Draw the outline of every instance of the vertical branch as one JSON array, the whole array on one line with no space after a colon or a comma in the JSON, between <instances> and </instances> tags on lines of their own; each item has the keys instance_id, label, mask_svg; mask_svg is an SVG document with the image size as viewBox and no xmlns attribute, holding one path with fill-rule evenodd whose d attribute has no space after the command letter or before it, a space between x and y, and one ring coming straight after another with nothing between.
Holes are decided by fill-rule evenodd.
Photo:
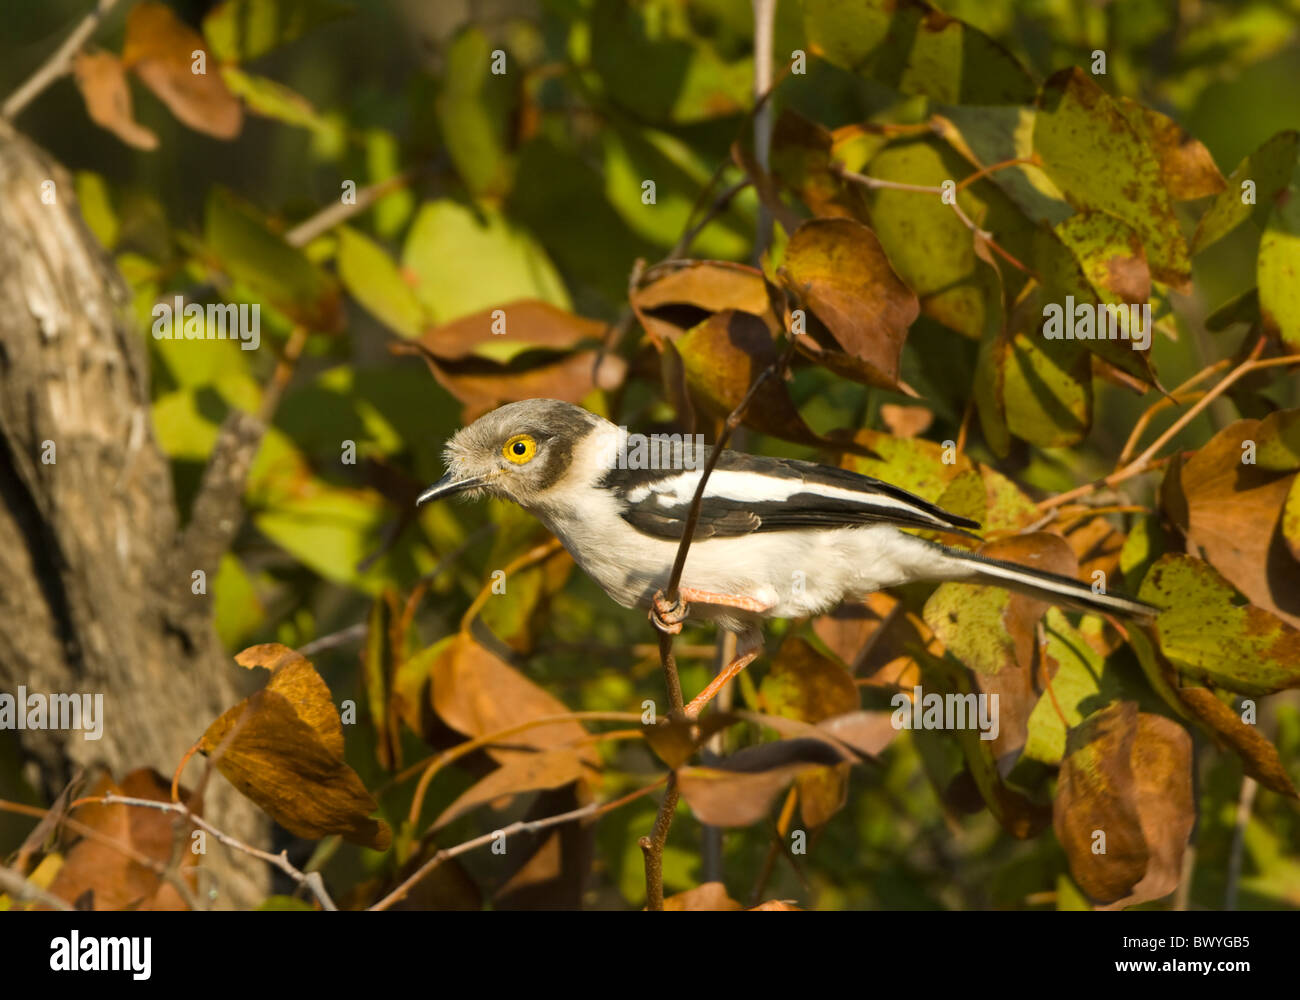
<instances>
[{"instance_id":1,"label":"vertical branch","mask_svg":"<svg viewBox=\"0 0 1300 1000\"><path fill-rule=\"evenodd\" d=\"M728 417L703 469L684 526L683 533L667 585L656 597L656 603L662 600L669 605L680 604L679 588L684 566L699 519L704 493L708 480L728 442L740 423L758 391L768 379L785 371L795 350L795 341L792 335L783 353L757 376L742 399ZM670 781L658 814L653 834L640 841L644 856L647 887L647 909L661 911L663 896L662 873L662 853L677 802L678 790L674 774ZM683 703L679 678L672 646L672 635L656 623L660 630L660 657L666 680L673 718L682 718Z\"/></svg>"},{"instance_id":2,"label":"vertical branch","mask_svg":"<svg viewBox=\"0 0 1300 1000\"><path fill-rule=\"evenodd\" d=\"M651 835L640 839L640 846L643 852L647 890L647 911L663 911L664 895L662 865L663 852L678 800L679 790L676 773L672 772L669 776L663 799Z\"/></svg>"},{"instance_id":3,"label":"vertical branch","mask_svg":"<svg viewBox=\"0 0 1300 1000\"><path fill-rule=\"evenodd\" d=\"M1229 911L1236 910L1238 887L1243 862L1245 830L1250 818L1258 785L1255 779L1247 775L1243 777L1235 819L1227 872L1227 883L1224 902L1224 909Z\"/></svg>"}]
</instances>

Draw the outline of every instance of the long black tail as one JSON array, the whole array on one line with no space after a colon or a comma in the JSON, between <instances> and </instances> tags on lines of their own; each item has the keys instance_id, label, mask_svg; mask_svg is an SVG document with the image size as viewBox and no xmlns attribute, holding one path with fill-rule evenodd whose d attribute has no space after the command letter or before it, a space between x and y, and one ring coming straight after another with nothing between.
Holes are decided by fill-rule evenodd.
<instances>
[{"instance_id":1,"label":"long black tail","mask_svg":"<svg viewBox=\"0 0 1300 1000\"><path fill-rule=\"evenodd\" d=\"M1085 611L1108 612L1141 619L1150 619L1159 613L1159 609L1121 593L1096 593L1089 584L1077 579L979 555L965 550L943 547L943 551L958 564L950 578L964 582L996 585L1053 603Z\"/></svg>"}]
</instances>

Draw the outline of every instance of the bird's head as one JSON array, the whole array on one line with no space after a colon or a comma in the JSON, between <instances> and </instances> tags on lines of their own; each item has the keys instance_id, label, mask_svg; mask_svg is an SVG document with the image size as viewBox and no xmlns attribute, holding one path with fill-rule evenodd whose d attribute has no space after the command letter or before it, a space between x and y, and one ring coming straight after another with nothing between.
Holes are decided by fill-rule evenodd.
<instances>
[{"instance_id":1,"label":"bird's head","mask_svg":"<svg viewBox=\"0 0 1300 1000\"><path fill-rule=\"evenodd\" d=\"M528 509L544 503L547 492L563 480L572 465L575 448L589 435L607 422L579 406L553 399L531 399L504 405L458 431L448 442L445 449L446 475L419 496L417 505L459 494L474 498L485 494L509 499Z\"/></svg>"}]
</instances>

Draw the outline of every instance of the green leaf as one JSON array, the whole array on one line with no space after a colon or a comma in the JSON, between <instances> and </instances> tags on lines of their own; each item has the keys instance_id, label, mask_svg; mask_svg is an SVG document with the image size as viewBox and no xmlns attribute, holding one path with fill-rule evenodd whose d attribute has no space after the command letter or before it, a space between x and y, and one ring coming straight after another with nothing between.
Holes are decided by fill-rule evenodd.
<instances>
[{"instance_id":1,"label":"green leaf","mask_svg":"<svg viewBox=\"0 0 1300 1000\"><path fill-rule=\"evenodd\" d=\"M695 217L696 201L712 170L689 146L672 136L651 129L609 128L602 135L604 158L604 184L606 199L634 233L665 248L673 246ZM748 225L743 232L737 224L734 207L704 228L697 237L692 250L702 258L736 259L747 255L751 243ZM653 202L650 198L648 183L653 183Z\"/></svg>"},{"instance_id":2,"label":"green leaf","mask_svg":"<svg viewBox=\"0 0 1300 1000\"><path fill-rule=\"evenodd\" d=\"M1257 265L1257 276L1260 314L1264 330L1278 336L1293 349L1300 349L1300 160L1293 169L1289 182L1273 199L1273 208L1260 243Z\"/></svg>"},{"instance_id":3,"label":"green leaf","mask_svg":"<svg viewBox=\"0 0 1300 1000\"><path fill-rule=\"evenodd\" d=\"M1256 463L1261 468L1273 471L1288 472L1300 469L1300 409L1276 411L1261 421L1256 433L1257 446Z\"/></svg>"},{"instance_id":4,"label":"green leaf","mask_svg":"<svg viewBox=\"0 0 1300 1000\"><path fill-rule=\"evenodd\" d=\"M741 112L751 104L752 57L747 56L731 62L724 59L692 23L693 17L682 4L630 4L617 0L597 0L591 13L589 61L609 97L644 120L665 124L698 122Z\"/></svg>"},{"instance_id":5,"label":"green leaf","mask_svg":"<svg viewBox=\"0 0 1300 1000\"><path fill-rule=\"evenodd\" d=\"M1073 296L1076 302L1094 302L1115 307L1147 304L1151 295L1151 272L1139 234L1129 224L1104 211L1084 210L1056 226L1054 231L1077 262L1077 268L1061 261L1061 269L1044 279L1049 288L1044 294L1064 309L1067 296ZM1132 320L1141 318L1131 308L1112 314L1121 338L1085 340L1081 344L1100 357L1123 370L1148 381L1154 378L1150 361L1153 330L1148 322L1143 332L1145 347L1139 348Z\"/></svg>"},{"instance_id":6,"label":"green leaf","mask_svg":"<svg viewBox=\"0 0 1300 1000\"><path fill-rule=\"evenodd\" d=\"M341 227L338 231L337 267L340 279L347 290L371 315L404 337L411 338L418 336L425 326L424 312L413 290L401 275L395 263L377 243L350 227Z\"/></svg>"},{"instance_id":7,"label":"green leaf","mask_svg":"<svg viewBox=\"0 0 1300 1000\"><path fill-rule=\"evenodd\" d=\"M1034 82L1023 66L997 42L976 29L919 0L901 4L887 0L801 0L809 46L833 64L887 84L905 95L924 95L945 103L978 105L1030 103L1034 94Z\"/></svg>"},{"instance_id":8,"label":"green leaf","mask_svg":"<svg viewBox=\"0 0 1300 1000\"><path fill-rule=\"evenodd\" d=\"M307 901L289 896L277 895L271 895L264 900L256 907L257 911L298 911L315 912L315 907Z\"/></svg>"},{"instance_id":9,"label":"green leaf","mask_svg":"<svg viewBox=\"0 0 1300 1000\"><path fill-rule=\"evenodd\" d=\"M1032 334L1018 333L1011 339L1009 351L1004 359L1002 391L1008 430L1017 437L1042 447L1060 447L1076 444L1086 436L1092 422L1091 360L1083 342L1041 339L1036 331Z\"/></svg>"},{"instance_id":10,"label":"green leaf","mask_svg":"<svg viewBox=\"0 0 1300 1000\"><path fill-rule=\"evenodd\" d=\"M402 267L415 275L415 295L433 321L442 323L516 299L539 299L571 312L572 304L562 281L542 248L525 232L506 220L495 208L482 207L475 211L451 199L423 203L410 227L402 254Z\"/></svg>"},{"instance_id":11,"label":"green leaf","mask_svg":"<svg viewBox=\"0 0 1300 1000\"><path fill-rule=\"evenodd\" d=\"M468 188L477 196L487 195L502 196L508 192L513 179L513 162L506 149L513 90L507 76L491 72L492 46L483 31L471 26L458 34L447 49L441 91L434 103L444 143L458 172Z\"/></svg>"},{"instance_id":12,"label":"green leaf","mask_svg":"<svg viewBox=\"0 0 1300 1000\"><path fill-rule=\"evenodd\" d=\"M1050 661L1046 668L1056 670L1051 676L1051 692L1045 690L1030 715L1023 757L1049 764L1060 763L1066 750L1067 726L1074 729L1085 717L1126 695L1126 686L1112 659L1104 659L1058 609L1048 610L1044 619L1047 642L1043 655Z\"/></svg>"},{"instance_id":13,"label":"green leaf","mask_svg":"<svg viewBox=\"0 0 1300 1000\"><path fill-rule=\"evenodd\" d=\"M214 188L207 202L205 236L207 249L231 279L245 285L272 306L313 330L332 332L342 329L343 315L340 289L336 281L270 228L260 213L223 188Z\"/></svg>"},{"instance_id":14,"label":"green leaf","mask_svg":"<svg viewBox=\"0 0 1300 1000\"><path fill-rule=\"evenodd\" d=\"M845 455L842 465L852 471L888 481L930 501L936 501L949 485L962 473L973 468L968 457L947 451L942 445L919 438L899 438L879 431L861 430L854 436L855 441L873 451L879 459ZM955 460L945 462L946 454Z\"/></svg>"},{"instance_id":15,"label":"green leaf","mask_svg":"<svg viewBox=\"0 0 1300 1000\"><path fill-rule=\"evenodd\" d=\"M1161 653L1184 673L1199 680L1247 695L1263 695L1300 685L1300 632L1261 608L1236 602L1236 592L1209 564L1190 556L1172 553L1161 558L1148 573L1139 592L1140 599L1163 609L1155 622Z\"/></svg>"},{"instance_id":16,"label":"green leaf","mask_svg":"<svg viewBox=\"0 0 1300 1000\"><path fill-rule=\"evenodd\" d=\"M101 245L107 250L113 250L117 243L120 229L118 218L107 183L101 175L88 171L78 171L75 176L76 193L82 216Z\"/></svg>"},{"instance_id":17,"label":"green leaf","mask_svg":"<svg viewBox=\"0 0 1300 1000\"><path fill-rule=\"evenodd\" d=\"M366 131L365 142L367 171L370 184L377 184L397 175L401 170L398 141L392 132L377 127ZM408 221L415 208L415 196L408 187L404 186L399 189L384 195L374 203L371 210L376 233L385 238L394 237Z\"/></svg>"},{"instance_id":18,"label":"green leaf","mask_svg":"<svg viewBox=\"0 0 1300 1000\"><path fill-rule=\"evenodd\" d=\"M391 583L412 581L417 575L409 540L391 547L362 571L362 562L379 550L386 526L390 526L393 512L380 495L371 489L350 489L332 486L313 476L306 459L282 432L269 428L251 468L245 493L253 523L261 533L326 579L375 595Z\"/></svg>"},{"instance_id":19,"label":"green leaf","mask_svg":"<svg viewBox=\"0 0 1300 1000\"><path fill-rule=\"evenodd\" d=\"M789 637L782 645L759 689L760 706L764 712L813 723L855 711L860 708L860 698L852 677L844 667L823 655L801 638Z\"/></svg>"},{"instance_id":20,"label":"green leaf","mask_svg":"<svg viewBox=\"0 0 1300 1000\"><path fill-rule=\"evenodd\" d=\"M330 142L341 138L341 125L339 121L320 114L307 99L284 85L268 78L247 73L235 66L223 66L221 70L222 78L232 93L243 99L248 110L256 114L319 133Z\"/></svg>"},{"instance_id":21,"label":"green leaf","mask_svg":"<svg viewBox=\"0 0 1300 1000\"><path fill-rule=\"evenodd\" d=\"M228 650L236 648L265 621L266 613L252 580L237 557L230 552L222 556L218 571L211 584L211 593L213 597L214 623L223 646Z\"/></svg>"},{"instance_id":22,"label":"green leaf","mask_svg":"<svg viewBox=\"0 0 1300 1000\"><path fill-rule=\"evenodd\" d=\"M1045 83L1039 98L1040 109L1035 121L1034 146L1048 175L1077 209L1100 209L1116 216L1140 233L1154 277L1183 290L1190 280L1189 252L1154 152L1133 129L1120 107L1078 67L1057 72Z\"/></svg>"},{"instance_id":23,"label":"green leaf","mask_svg":"<svg viewBox=\"0 0 1300 1000\"><path fill-rule=\"evenodd\" d=\"M1259 230L1264 230L1276 196L1290 183L1300 149L1300 132L1289 130L1277 133L1241 162L1226 182L1226 186L1200 220L1193 242L1194 251L1198 254L1227 235L1247 220L1252 219ZM1253 200L1247 203L1243 186L1248 181L1253 187Z\"/></svg>"},{"instance_id":24,"label":"green leaf","mask_svg":"<svg viewBox=\"0 0 1300 1000\"><path fill-rule=\"evenodd\" d=\"M353 12L353 6L331 0L224 0L204 17L202 28L206 40L215 55L223 61L238 62L253 59L281 45L295 40L314 27Z\"/></svg>"}]
</instances>

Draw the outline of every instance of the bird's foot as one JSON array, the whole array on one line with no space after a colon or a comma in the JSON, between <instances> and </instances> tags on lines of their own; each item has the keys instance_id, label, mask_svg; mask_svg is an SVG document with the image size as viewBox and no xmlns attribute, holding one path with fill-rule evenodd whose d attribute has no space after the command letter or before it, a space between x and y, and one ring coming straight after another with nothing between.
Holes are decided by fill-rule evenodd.
<instances>
[{"instance_id":1,"label":"bird's foot","mask_svg":"<svg viewBox=\"0 0 1300 1000\"><path fill-rule=\"evenodd\" d=\"M686 618L689 610L689 606L680 594L675 601L669 602L662 591L658 591L653 595L649 618L656 628L663 632L674 635L679 634L682 630L682 623Z\"/></svg>"}]
</instances>

